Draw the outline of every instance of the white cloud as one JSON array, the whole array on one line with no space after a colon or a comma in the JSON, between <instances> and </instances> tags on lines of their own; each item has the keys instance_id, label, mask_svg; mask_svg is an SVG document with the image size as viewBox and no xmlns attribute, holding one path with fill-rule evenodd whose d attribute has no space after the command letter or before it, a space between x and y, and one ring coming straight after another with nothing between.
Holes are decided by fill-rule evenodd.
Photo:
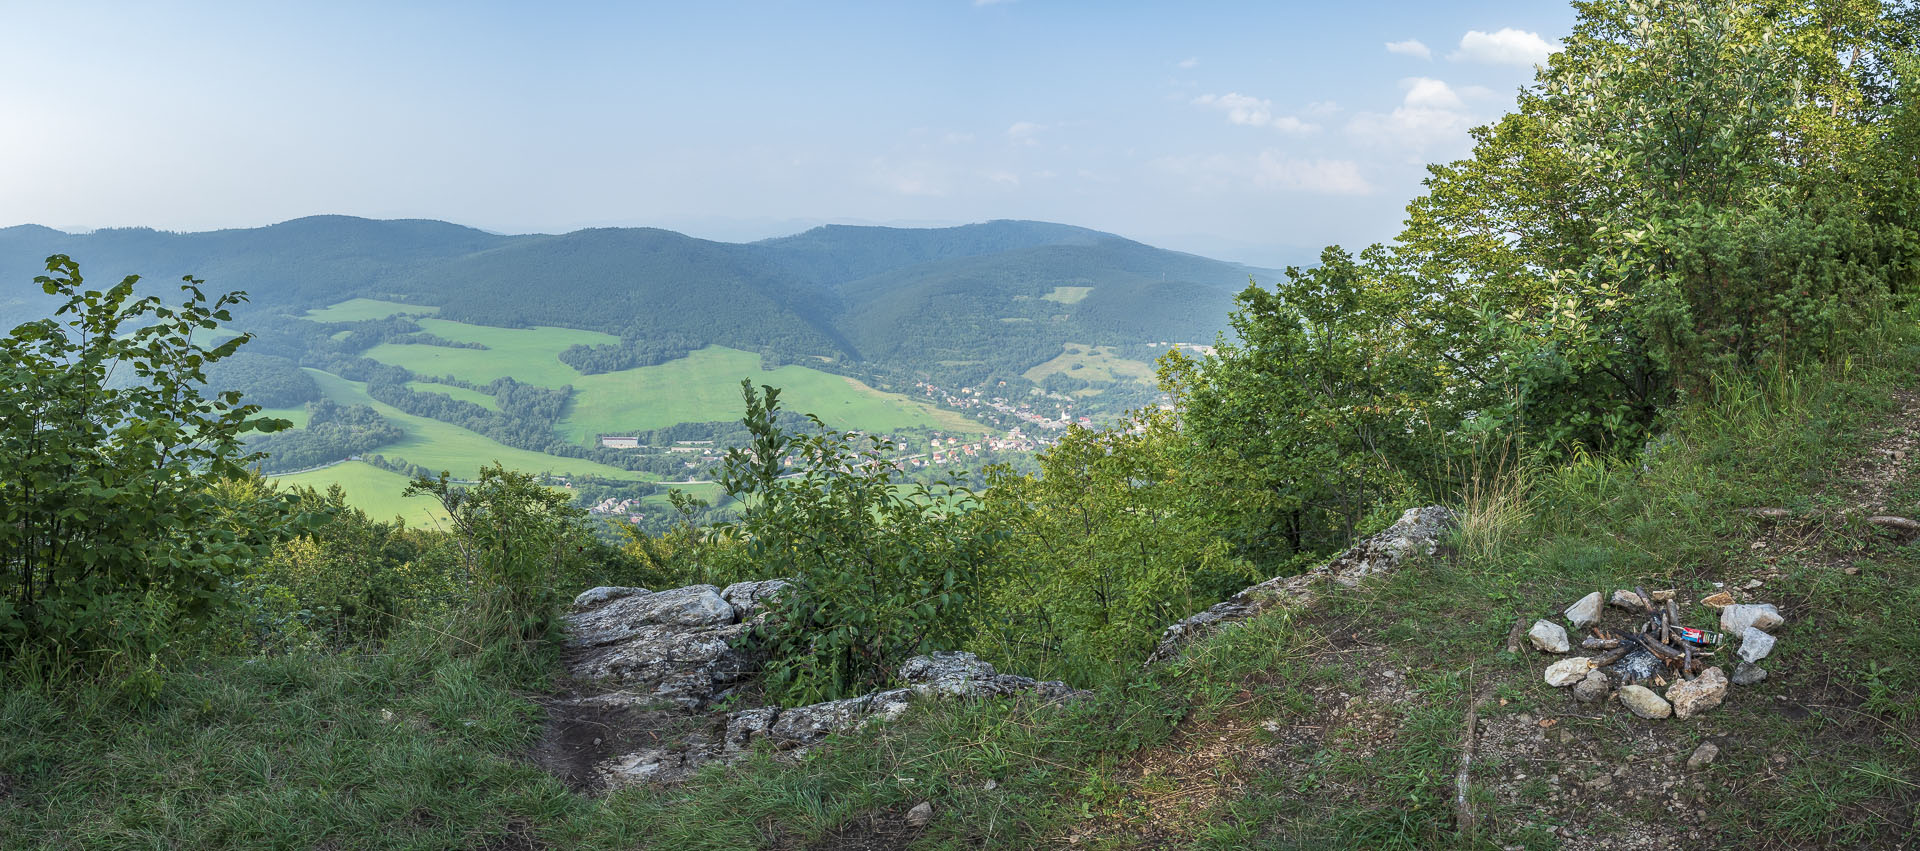
<instances>
[{"instance_id":1,"label":"white cloud","mask_svg":"<svg viewBox=\"0 0 1920 851\"><path fill-rule=\"evenodd\" d=\"M1013 124L1005 131L1007 137L1015 143L1030 146L1038 144L1036 137L1041 130L1045 129L1045 125L1032 122L1021 121Z\"/></svg>"},{"instance_id":2,"label":"white cloud","mask_svg":"<svg viewBox=\"0 0 1920 851\"><path fill-rule=\"evenodd\" d=\"M1341 108L1337 102L1329 100L1330 101L1317 101L1309 104L1306 110L1307 113L1313 115L1328 115L1339 112Z\"/></svg>"},{"instance_id":3,"label":"white cloud","mask_svg":"<svg viewBox=\"0 0 1920 851\"><path fill-rule=\"evenodd\" d=\"M1387 51L1394 54L1405 55L1429 60L1433 57L1430 48L1419 40L1409 39L1404 41L1390 42L1385 44Z\"/></svg>"},{"instance_id":4,"label":"white cloud","mask_svg":"<svg viewBox=\"0 0 1920 851\"><path fill-rule=\"evenodd\" d=\"M1377 146L1422 149L1437 143L1464 139L1466 132L1476 121L1467 110L1463 98L1444 81L1422 77L1404 78L1400 84L1405 93L1401 105L1388 114L1363 112L1355 115L1346 126L1347 134L1359 141Z\"/></svg>"},{"instance_id":5,"label":"white cloud","mask_svg":"<svg viewBox=\"0 0 1920 851\"><path fill-rule=\"evenodd\" d=\"M1200 60L1196 57L1189 57L1176 63L1177 67L1183 69L1192 69L1198 66Z\"/></svg>"},{"instance_id":6,"label":"white cloud","mask_svg":"<svg viewBox=\"0 0 1920 851\"><path fill-rule=\"evenodd\" d=\"M1318 125L1304 121L1294 115L1274 115L1272 103L1267 100L1230 92L1224 95L1203 94L1192 102L1196 105L1209 107L1225 112L1229 121L1234 124L1259 127L1268 127L1288 134L1305 135L1317 132L1321 129Z\"/></svg>"},{"instance_id":7,"label":"white cloud","mask_svg":"<svg viewBox=\"0 0 1920 851\"><path fill-rule=\"evenodd\" d=\"M1187 181L1190 185L1216 191L1227 191L1251 187L1263 190L1328 195L1363 195L1373 193L1374 187L1362 176L1358 164L1351 160L1297 159L1275 150L1266 150L1253 157L1213 156L1166 158L1156 161L1158 167Z\"/></svg>"},{"instance_id":8,"label":"white cloud","mask_svg":"<svg viewBox=\"0 0 1920 851\"><path fill-rule=\"evenodd\" d=\"M1467 32L1461 39L1458 50L1448 55L1449 60L1475 62L1489 64L1533 65L1544 64L1552 53L1558 50L1558 45L1544 39L1536 33L1509 28L1503 28L1492 34L1476 30Z\"/></svg>"}]
</instances>

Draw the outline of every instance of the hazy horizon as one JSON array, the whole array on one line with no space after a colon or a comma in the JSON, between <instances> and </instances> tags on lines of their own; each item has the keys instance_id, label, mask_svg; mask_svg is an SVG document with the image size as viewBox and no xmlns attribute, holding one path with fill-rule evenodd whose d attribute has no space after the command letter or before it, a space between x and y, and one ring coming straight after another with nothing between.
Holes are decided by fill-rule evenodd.
<instances>
[{"instance_id":1,"label":"hazy horizon","mask_svg":"<svg viewBox=\"0 0 1920 851\"><path fill-rule=\"evenodd\" d=\"M1196 2L1175 8L1140 2L1091 5L1040 0L950 0L920 4L754 2L611 9L592 4L273 7L207 2L148 8L84 3L23 3L0 8L0 108L15 117L0 132L0 223L89 229L138 225L182 232L258 226L314 214L440 219L500 233L562 233L593 226L660 227L719 241L750 241L830 223L925 227L1001 219L1046 220L1107 231L1160 247L1266 266L1308 260L1326 243L1363 244L1392 237L1428 163L1466 154L1469 127L1497 118L1572 21L1568 7L1495 1L1466 10L1387 0L1334 9ZM47 37L84 31L84 41Z\"/></svg>"}]
</instances>

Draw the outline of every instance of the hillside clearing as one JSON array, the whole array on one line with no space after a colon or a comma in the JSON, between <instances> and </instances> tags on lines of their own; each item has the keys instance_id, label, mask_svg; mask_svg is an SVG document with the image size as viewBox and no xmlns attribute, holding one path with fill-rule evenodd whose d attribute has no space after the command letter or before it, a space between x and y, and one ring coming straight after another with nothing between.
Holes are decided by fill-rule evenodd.
<instances>
[{"instance_id":1,"label":"hillside clearing","mask_svg":"<svg viewBox=\"0 0 1920 851\"><path fill-rule=\"evenodd\" d=\"M347 461L321 469L275 478L273 482L281 488L302 487L313 488L323 493L337 483L345 493L348 504L363 511L371 518L383 521L398 517L411 526L426 526L432 528L444 528L449 519L443 508L431 498L423 496L403 497L402 493L410 480L406 477L359 461Z\"/></svg>"},{"instance_id":2,"label":"hillside clearing","mask_svg":"<svg viewBox=\"0 0 1920 851\"><path fill-rule=\"evenodd\" d=\"M318 322L353 322L389 318L396 315L428 315L436 313L441 309L437 306L412 304L369 298L355 298L326 307L307 311L302 317Z\"/></svg>"},{"instance_id":3,"label":"hillside clearing","mask_svg":"<svg viewBox=\"0 0 1920 851\"><path fill-rule=\"evenodd\" d=\"M1155 380L1155 371L1151 364L1119 357L1112 346L1091 346L1079 343L1067 343L1059 356L1026 370L1024 377L1037 383L1055 374L1095 382L1131 381L1152 386Z\"/></svg>"}]
</instances>

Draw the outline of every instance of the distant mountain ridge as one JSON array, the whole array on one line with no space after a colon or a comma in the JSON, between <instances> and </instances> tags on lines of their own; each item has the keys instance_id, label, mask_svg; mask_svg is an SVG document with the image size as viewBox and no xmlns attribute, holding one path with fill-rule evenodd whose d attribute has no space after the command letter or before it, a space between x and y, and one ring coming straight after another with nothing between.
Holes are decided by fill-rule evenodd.
<instances>
[{"instance_id":1,"label":"distant mountain ridge","mask_svg":"<svg viewBox=\"0 0 1920 851\"><path fill-rule=\"evenodd\" d=\"M508 327L550 325L611 333L633 344L666 339L754 350L785 359L903 369L960 380L1012 374L1059 354L1064 342L1125 346L1159 340L1209 340L1225 323L1232 296L1252 278L1271 283L1276 272L1156 248L1103 232L1054 223L1006 220L928 229L831 225L752 243L714 242L654 228L601 228L556 235L500 235L436 220L374 220L345 216L312 216L258 228L179 233L125 227L75 235L31 224L0 229L0 321L7 327L43 312L48 304L31 282L50 253L71 254L94 283L104 285L132 272L157 285L191 273L216 290L246 289L253 302L238 314L242 323L288 317L358 296L438 306L441 318Z\"/></svg>"}]
</instances>

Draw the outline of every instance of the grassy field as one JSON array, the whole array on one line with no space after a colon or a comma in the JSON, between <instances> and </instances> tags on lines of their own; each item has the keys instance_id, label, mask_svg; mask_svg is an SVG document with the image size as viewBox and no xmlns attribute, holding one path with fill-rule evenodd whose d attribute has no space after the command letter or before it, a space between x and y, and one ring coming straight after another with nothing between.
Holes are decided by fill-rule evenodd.
<instances>
[{"instance_id":1,"label":"grassy field","mask_svg":"<svg viewBox=\"0 0 1920 851\"><path fill-rule=\"evenodd\" d=\"M367 513L369 517L379 520L402 518L411 526L426 526L432 528L445 528L447 514L433 499L426 497L405 497L401 495L408 482L407 477L361 462L346 462L323 469L281 477L274 481L283 488L296 486L313 488L323 492L336 483L345 491L349 504Z\"/></svg>"},{"instance_id":2,"label":"grassy field","mask_svg":"<svg viewBox=\"0 0 1920 851\"><path fill-rule=\"evenodd\" d=\"M644 368L578 378L574 382L577 393L567 418L561 422L562 435L584 444L597 434L650 429L685 422L738 420L742 410L739 383L742 378L782 388L781 403L791 411L816 414L835 427L884 431L907 427L926 427L961 433L980 433L984 428L958 414L875 389L856 380L795 365L764 371L757 355L721 347L707 347L681 359Z\"/></svg>"},{"instance_id":3,"label":"grassy field","mask_svg":"<svg viewBox=\"0 0 1920 851\"><path fill-rule=\"evenodd\" d=\"M875 389L859 381L795 365L763 371L758 355L714 345L668 363L611 373L585 376L557 359L560 352L575 344L599 345L617 342L615 336L560 328L504 329L426 318L418 323L428 332L450 340L481 343L486 350L412 344L383 344L368 351L367 356L427 376L452 375L477 384L503 377L547 387L573 386L578 394L559 430L569 439L585 445L597 434L653 429L679 423L734 420L742 413L738 385L742 378L783 388L783 402L794 411L817 414L834 426L879 431L924 426L959 433L981 433L984 428L958 414Z\"/></svg>"},{"instance_id":4,"label":"grassy field","mask_svg":"<svg viewBox=\"0 0 1920 851\"><path fill-rule=\"evenodd\" d=\"M263 408L257 416L281 418L291 421L295 429L304 428L308 425L309 416L307 408L303 405L294 407L280 408Z\"/></svg>"},{"instance_id":5,"label":"grassy field","mask_svg":"<svg viewBox=\"0 0 1920 851\"><path fill-rule=\"evenodd\" d=\"M444 394L457 400L471 402L487 409L499 411L497 400L488 394L460 387L424 381L413 381L406 384L408 388L419 392Z\"/></svg>"},{"instance_id":6,"label":"grassy field","mask_svg":"<svg viewBox=\"0 0 1920 851\"><path fill-rule=\"evenodd\" d=\"M1085 299L1095 288L1090 286L1056 286L1051 292L1041 298L1063 304L1075 304Z\"/></svg>"},{"instance_id":7,"label":"grassy field","mask_svg":"<svg viewBox=\"0 0 1920 851\"><path fill-rule=\"evenodd\" d=\"M558 360L558 355L573 344L606 345L620 342L617 337L601 333L558 328L507 329L434 319L421 319L418 323L425 332L453 341L477 343L489 347L483 350L412 344L383 344L368 350L366 357L406 368L425 377L450 375L475 384L485 384L503 376L525 383L555 388L580 381L582 374Z\"/></svg>"},{"instance_id":8,"label":"grassy field","mask_svg":"<svg viewBox=\"0 0 1920 851\"><path fill-rule=\"evenodd\" d=\"M1155 370L1150 364L1118 357L1111 346L1092 346L1068 342L1063 353L1053 359L1029 369L1023 374L1028 380L1038 382L1053 374L1097 382L1134 381L1150 385L1155 381Z\"/></svg>"},{"instance_id":9,"label":"grassy field","mask_svg":"<svg viewBox=\"0 0 1920 851\"><path fill-rule=\"evenodd\" d=\"M400 314L418 315L437 313L439 306L417 305L367 298L355 298L321 309L308 311L303 318L319 322L349 322L388 318Z\"/></svg>"},{"instance_id":10,"label":"grassy field","mask_svg":"<svg viewBox=\"0 0 1920 851\"><path fill-rule=\"evenodd\" d=\"M463 428L428 418L412 415L373 399L365 393L363 383L350 381L319 370L308 369L328 397L341 404L366 404L403 429L407 435L401 441L380 447L376 452L387 457L450 472L455 478L470 479L477 477L480 466L495 462L519 471L589 474L620 480L650 480L652 476L580 459L570 459L509 447Z\"/></svg>"}]
</instances>

